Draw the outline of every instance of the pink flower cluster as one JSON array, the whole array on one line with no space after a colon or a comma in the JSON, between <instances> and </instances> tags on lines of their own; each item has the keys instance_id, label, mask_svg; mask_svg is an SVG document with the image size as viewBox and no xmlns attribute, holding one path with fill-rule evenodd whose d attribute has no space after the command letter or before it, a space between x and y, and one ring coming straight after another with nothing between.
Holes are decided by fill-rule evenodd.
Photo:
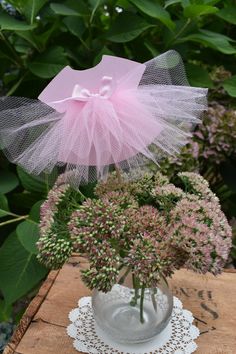
<instances>
[{"instance_id":1,"label":"pink flower cluster","mask_svg":"<svg viewBox=\"0 0 236 354\"><path fill-rule=\"evenodd\" d=\"M47 234L51 227L54 221L54 217L56 210L57 212L57 207L67 191L70 187L68 184L63 184L61 185L55 184L53 188L49 191L46 201L41 205L40 214L40 232L41 236L43 236Z\"/></svg>"},{"instance_id":2,"label":"pink flower cluster","mask_svg":"<svg viewBox=\"0 0 236 354\"><path fill-rule=\"evenodd\" d=\"M185 265L186 268L203 273L210 272L214 274L219 274L227 260L232 241L232 231L224 215L216 203L198 199L199 198L190 198L186 197L177 203L176 207L171 211L170 219L171 221L168 232L170 236L172 245L178 249L187 252L187 259Z\"/></svg>"},{"instance_id":3,"label":"pink flower cluster","mask_svg":"<svg viewBox=\"0 0 236 354\"><path fill-rule=\"evenodd\" d=\"M49 191L48 196L46 201L42 204L40 212L40 237L37 245L39 252L37 256L38 260L43 263L50 268L56 269L62 266L69 257L72 252L71 241L67 238L61 236L57 229L55 225L56 221L56 217L60 203L65 197L70 188L69 184L61 184L57 182L53 188Z\"/></svg>"},{"instance_id":4,"label":"pink flower cluster","mask_svg":"<svg viewBox=\"0 0 236 354\"><path fill-rule=\"evenodd\" d=\"M43 205L41 211L41 236L38 243L39 251L39 259L47 265L54 268L60 267L73 251L85 255L89 261L89 269L82 271L82 277L87 286L92 289L96 288L106 292L118 281L120 272L127 268L133 275L139 286L156 287L161 276L169 276L177 269L184 267L197 272L219 274L226 262L231 245L232 231L220 207L219 200L209 188L207 181L197 174L185 172L179 174L178 187L171 183L160 173L154 174L144 174L138 179L134 181L129 181L123 176L123 182L118 181L114 174L109 177L107 183L102 182L96 188L97 198L81 200L81 193L74 191L66 185L57 184L49 194L48 199ZM66 224L61 228L64 221Z\"/></svg>"}]
</instances>

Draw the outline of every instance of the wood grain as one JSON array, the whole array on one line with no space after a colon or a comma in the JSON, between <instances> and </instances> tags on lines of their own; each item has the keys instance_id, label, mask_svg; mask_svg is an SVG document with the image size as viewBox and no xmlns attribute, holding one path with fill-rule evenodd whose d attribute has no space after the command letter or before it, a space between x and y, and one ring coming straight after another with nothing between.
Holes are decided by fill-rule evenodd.
<instances>
[{"instance_id":1,"label":"wood grain","mask_svg":"<svg viewBox=\"0 0 236 354\"><path fill-rule=\"evenodd\" d=\"M36 298L32 301L12 339L11 343L5 349L4 354L80 354L73 347L73 341L66 333L66 328L69 324L68 313L77 306L78 299L91 294L81 281L80 274L80 269L86 267L86 260L75 255L59 272L51 272ZM236 337L235 333L236 319L236 272L225 272L221 275L217 277L210 275L201 275L185 270L179 270L169 282L174 294L182 300L184 307L192 312L195 318L195 323L200 330L201 334L197 340L198 348L195 354L236 354Z\"/></svg>"}]
</instances>

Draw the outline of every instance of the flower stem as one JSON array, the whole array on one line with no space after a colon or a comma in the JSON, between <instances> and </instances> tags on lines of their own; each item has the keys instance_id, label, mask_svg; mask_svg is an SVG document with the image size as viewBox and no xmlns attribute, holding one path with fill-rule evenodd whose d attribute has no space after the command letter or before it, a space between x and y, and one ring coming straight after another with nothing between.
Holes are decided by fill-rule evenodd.
<instances>
[{"instance_id":1,"label":"flower stem","mask_svg":"<svg viewBox=\"0 0 236 354\"><path fill-rule=\"evenodd\" d=\"M139 296L139 290L138 285L135 278L134 274L132 274L132 278L133 288L135 292L134 296L130 302L131 307L132 306L136 306L137 304L137 303Z\"/></svg>"},{"instance_id":2,"label":"flower stem","mask_svg":"<svg viewBox=\"0 0 236 354\"><path fill-rule=\"evenodd\" d=\"M23 220L27 218L29 216L27 215L23 216L20 216L14 219L11 219L4 222L0 223L0 227L5 225L20 221L21 220Z\"/></svg>"},{"instance_id":3,"label":"flower stem","mask_svg":"<svg viewBox=\"0 0 236 354\"><path fill-rule=\"evenodd\" d=\"M157 311L157 304L155 295L157 294L157 290L154 288L153 290L152 288L151 300L152 298L153 307L156 313Z\"/></svg>"},{"instance_id":4,"label":"flower stem","mask_svg":"<svg viewBox=\"0 0 236 354\"><path fill-rule=\"evenodd\" d=\"M144 302L145 286L143 285L141 289L140 305L140 321L142 324L146 321L144 321L144 315L143 317L144 313L143 308Z\"/></svg>"}]
</instances>

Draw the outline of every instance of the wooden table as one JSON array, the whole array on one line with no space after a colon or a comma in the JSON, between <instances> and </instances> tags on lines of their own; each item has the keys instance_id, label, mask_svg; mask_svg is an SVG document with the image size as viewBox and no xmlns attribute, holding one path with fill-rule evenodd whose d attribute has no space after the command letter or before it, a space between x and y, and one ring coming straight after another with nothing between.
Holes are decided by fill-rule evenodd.
<instances>
[{"instance_id":1,"label":"wooden table","mask_svg":"<svg viewBox=\"0 0 236 354\"><path fill-rule=\"evenodd\" d=\"M89 295L89 291L80 280L80 269L86 266L85 260L78 257L74 257L59 271L52 271L41 288L39 293L31 303L22 319L22 320L14 334L12 340L5 349L4 354L79 354L72 346L73 340L66 335L66 328L69 324L68 315L69 311L76 307L78 299L83 296ZM205 276L196 274L185 270L179 270L169 282L174 292L182 301L185 308L190 310L194 315L196 324L201 332L201 336L197 339L198 349L195 354L236 354L236 271L226 272L217 277L210 275Z\"/></svg>"}]
</instances>

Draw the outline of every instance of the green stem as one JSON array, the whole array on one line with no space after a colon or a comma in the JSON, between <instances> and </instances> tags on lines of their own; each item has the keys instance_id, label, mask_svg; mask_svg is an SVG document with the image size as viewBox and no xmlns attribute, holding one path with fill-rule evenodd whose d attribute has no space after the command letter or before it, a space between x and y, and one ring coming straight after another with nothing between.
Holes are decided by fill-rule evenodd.
<instances>
[{"instance_id":1,"label":"green stem","mask_svg":"<svg viewBox=\"0 0 236 354\"><path fill-rule=\"evenodd\" d=\"M28 72L24 74L11 88L7 93L6 96L11 96L17 89L21 84L22 82L25 78Z\"/></svg>"},{"instance_id":2,"label":"green stem","mask_svg":"<svg viewBox=\"0 0 236 354\"><path fill-rule=\"evenodd\" d=\"M78 191L83 199L84 200L86 200L87 199L85 195L79 190Z\"/></svg>"},{"instance_id":3,"label":"green stem","mask_svg":"<svg viewBox=\"0 0 236 354\"><path fill-rule=\"evenodd\" d=\"M5 222L0 223L0 227L5 225L20 221L21 220L25 219L29 216L27 215L23 216L21 216L17 218L5 221Z\"/></svg>"},{"instance_id":4,"label":"green stem","mask_svg":"<svg viewBox=\"0 0 236 354\"><path fill-rule=\"evenodd\" d=\"M152 288L151 300L152 298L153 307L155 311L156 313L157 311L157 307L156 296L155 296L157 293L157 291L155 287L153 290Z\"/></svg>"},{"instance_id":5,"label":"green stem","mask_svg":"<svg viewBox=\"0 0 236 354\"><path fill-rule=\"evenodd\" d=\"M92 24L95 13L97 10L100 4L101 0L97 0L94 7L89 20L89 23Z\"/></svg>"},{"instance_id":6,"label":"green stem","mask_svg":"<svg viewBox=\"0 0 236 354\"><path fill-rule=\"evenodd\" d=\"M139 289L137 285L138 285L136 281L136 279L134 275L135 274L132 274L132 278L133 288L135 292L134 296L130 302L131 307L132 306L136 306L137 304L137 303L139 296Z\"/></svg>"},{"instance_id":7,"label":"green stem","mask_svg":"<svg viewBox=\"0 0 236 354\"><path fill-rule=\"evenodd\" d=\"M144 321L144 317L143 315L144 313L143 308L144 302L145 286L143 285L141 289L140 305L140 321L142 324L146 321Z\"/></svg>"},{"instance_id":8,"label":"green stem","mask_svg":"<svg viewBox=\"0 0 236 354\"><path fill-rule=\"evenodd\" d=\"M177 32L175 36L167 43L166 48L167 48L174 42L175 42L184 31L188 26L191 22L191 20L189 17L186 22L183 26L179 31L180 32Z\"/></svg>"},{"instance_id":9,"label":"green stem","mask_svg":"<svg viewBox=\"0 0 236 354\"><path fill-rule=\"evenodd\" d=\"M21 58L18 56L14 48L7 38L5 36L1 30L0 33L0 37L5 43L5 44L9 50L12 54L12 59L16 64L16 65L21 67L23 66Z\"/></svg>"}]
</instances>

